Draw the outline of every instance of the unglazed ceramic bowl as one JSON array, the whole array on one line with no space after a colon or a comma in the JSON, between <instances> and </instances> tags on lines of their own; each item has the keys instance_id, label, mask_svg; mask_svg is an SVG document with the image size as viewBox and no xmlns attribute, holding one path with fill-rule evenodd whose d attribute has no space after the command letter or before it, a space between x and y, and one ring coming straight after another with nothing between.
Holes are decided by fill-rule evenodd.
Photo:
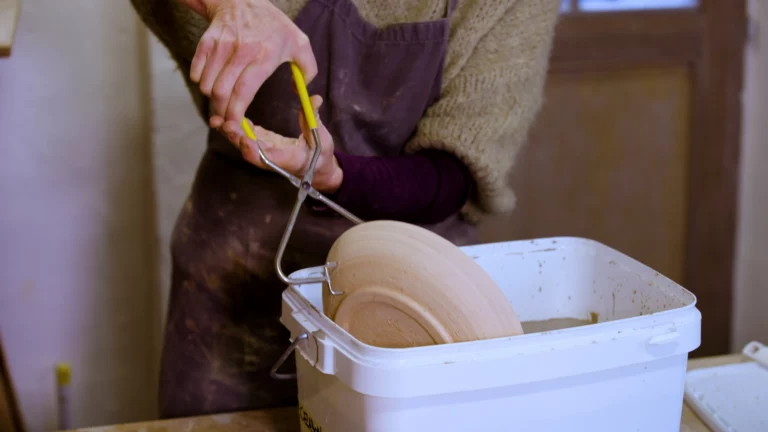
<instances>
[{"instance_id":1,"label":"unglazed ceramic bowl","mask_svg":"<svg viewBox=\"0 0 768 432\"><path fill-rule=\"evenodd\" d=\"M355 226L340 236L330 250L327 261L337 264L329 273L333 291L342 291L343 295L331 295L326 285L323 290L323 306L327 316L360 341L373 346L391 348L402 348L495 338L523 334L522 326L510 302L489 275L475 261L446 239L426 229L406 223L391 221L374 221Z\"/></svg>"}]
</instances>

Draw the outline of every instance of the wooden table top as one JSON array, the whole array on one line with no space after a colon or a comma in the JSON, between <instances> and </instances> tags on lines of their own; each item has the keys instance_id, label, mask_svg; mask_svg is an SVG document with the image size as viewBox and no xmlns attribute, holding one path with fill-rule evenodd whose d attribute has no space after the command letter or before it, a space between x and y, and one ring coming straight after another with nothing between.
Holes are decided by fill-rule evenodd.
<instances>
[{"instance_id":1,"label":"wooden table top","mask_svg":"<svg viewBox=\"0 0 768 432\"><path fill-rule=\"evenodd\" d=\"M263 432L299 432L299 425L296 408L279 409L215 415L169 420L127 424L89 429L81 429L76 432L203 432L240 432L244 431ZM739 354L728 355L693 359L688 362L688 370L748 361L748 359ZM711 432L709 428L684 404L681 422L681 432Z\"/></svg>"}]
</instances>

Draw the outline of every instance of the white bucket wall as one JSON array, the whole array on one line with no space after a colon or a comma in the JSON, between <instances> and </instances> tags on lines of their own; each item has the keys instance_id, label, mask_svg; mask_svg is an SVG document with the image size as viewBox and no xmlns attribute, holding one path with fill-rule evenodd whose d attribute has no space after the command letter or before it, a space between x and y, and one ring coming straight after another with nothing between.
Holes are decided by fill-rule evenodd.
<instances>
[{"instance_id":1,"label":"white bucket wall","mask_svg":"<svg viewBox=\"0 0 768 432\"><path fill-rule=\"evenodd\" d=\"M679 430L687 355L700 344L700 317L693 294L644 265L599 243L569 237L465 247L464 251L477 260L502 288L523 321L537 321L558 318L597 319L597 324L491 340L407 349L382 349L361 344L323 315L321 285L290 287L284 293L283 321L294 337L307 332L311 337L298 344L297 367L303 430L348 431L481 430L486 431L520 430L661 431ZM315 268L297 272L297 276L319 271Z\"/></svg>"}]
</instances>

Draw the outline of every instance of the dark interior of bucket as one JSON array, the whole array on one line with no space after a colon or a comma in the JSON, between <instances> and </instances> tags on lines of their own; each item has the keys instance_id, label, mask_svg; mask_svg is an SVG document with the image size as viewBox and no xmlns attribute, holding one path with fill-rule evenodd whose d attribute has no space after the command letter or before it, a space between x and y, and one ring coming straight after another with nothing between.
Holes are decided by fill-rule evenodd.
<instances>
[{"instance_id":1,"label":"dark interior of bucket","mask_svg":"<svg viewBox=\"0 0 768 432\"><path fill-rule=\"evenodd\" d=\"M544 332L576 327L598 323L598 316L594 313L590 313L590 319L564 318L556 318L539 321L524 321L521 323L525 334Z\"/></svg>"}]
</instances>

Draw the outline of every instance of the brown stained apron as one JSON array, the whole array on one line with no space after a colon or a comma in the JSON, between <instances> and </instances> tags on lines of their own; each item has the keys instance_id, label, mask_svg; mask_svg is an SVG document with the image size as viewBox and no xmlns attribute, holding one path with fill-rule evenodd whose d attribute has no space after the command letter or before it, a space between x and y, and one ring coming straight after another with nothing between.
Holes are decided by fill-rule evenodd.
<instances>
[{"instance_id":1,"label":"brown stained apron","mask_svg":"<svg viewBox=\"0 0 768 432\"><path fill-rule=\"evenodd\" d=\"M281 294L285 287L273 270L275 253L297 191L286 179L248 164L223 136L211 130L208 145L188 199L176 223L172 241L172 284L162 363L160 401L162 418L296 405L296 381L273 380L268 371L289 344L289 332L280 324ZM294 21L309 36L320 70L308 90L325 98L319 116L334 138L336 148L355 155L388 156L401 154L404 143L412 136L425 110L439 98L449 31L449 17L457 0L448 0L445 18L430 22L401 24L378 29L364 20L351 0L310 0ZM284 267L287 272L322 264L334 240L352 224L336 214L303 209L285 255ZM289 65L283 65L261 88L246 114L254 123L286 136L299 136L298 98L293 91ZM459 245L475 243L475 229L456 216L429 228ZM295 368L291 360L284 367L286 373Z\"/></svg>"}]
</instances>

